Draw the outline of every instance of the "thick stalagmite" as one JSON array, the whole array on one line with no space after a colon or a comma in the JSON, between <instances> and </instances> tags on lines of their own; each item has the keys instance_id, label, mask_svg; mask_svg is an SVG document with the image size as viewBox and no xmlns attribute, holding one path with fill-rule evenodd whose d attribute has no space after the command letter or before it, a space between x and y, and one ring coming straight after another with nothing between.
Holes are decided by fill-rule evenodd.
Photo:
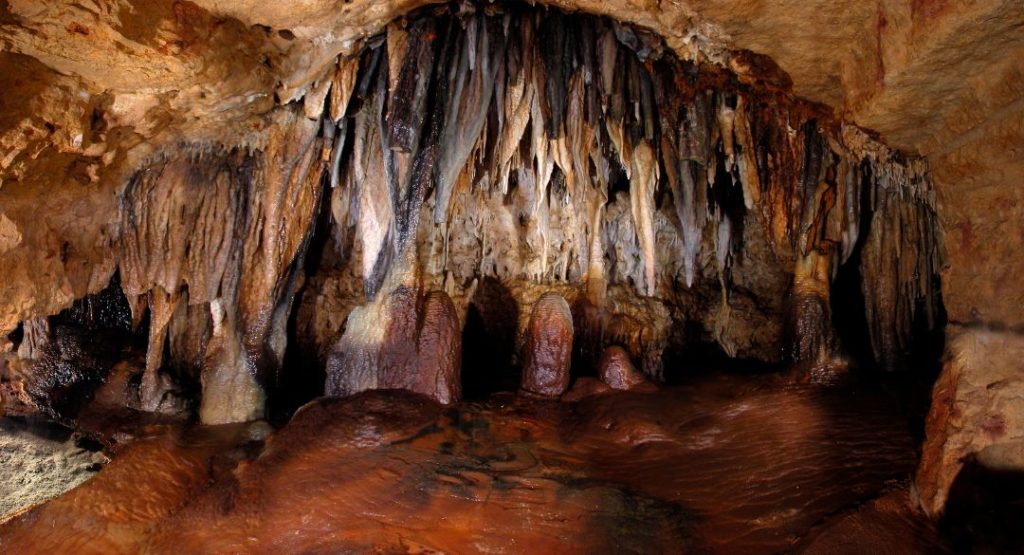
<instances>
[{"instance_id":1,"label":"thick stalagmite","mask_svg":"<svg viewBox=\"0 0 1024 555\"><path fill-rule=\"evenodd\" d=\"M548 397L556 397L565 392L569 384L569 369L573 343L573 321L569 306L563 298L553 293L547 293L539 299L532 309L523 348L523 364L521 390L530 394Z\"/></svg>"}]
</instances>

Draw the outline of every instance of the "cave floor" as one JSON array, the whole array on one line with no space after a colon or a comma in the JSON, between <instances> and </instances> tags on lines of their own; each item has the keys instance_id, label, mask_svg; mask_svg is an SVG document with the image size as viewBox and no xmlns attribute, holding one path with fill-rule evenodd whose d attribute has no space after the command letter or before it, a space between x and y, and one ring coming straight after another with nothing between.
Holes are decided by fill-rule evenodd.
<instances>
[{"instance_id":1,"label":"cave floor","mask_svg":"<svg viewBox=\"0 0 1024 555\"><path fill-rule=\"evenodd\" d=\"M123 449L110 464L85 484L0 526L0 551L102 553L285 553L384 552L420 553L689 552L750 553L798 552L911 553L944 549L934 529L912 510L906 484L916 462L915 445L898 403L884 392L788 385L770 376L713 375L651 393L614 393L567 404L502 394L448 408L401 391L366 392L346 399L323 399L301 408L287 425L262 442L253 427L156 428Z\"/></svg>"}]
</instances>

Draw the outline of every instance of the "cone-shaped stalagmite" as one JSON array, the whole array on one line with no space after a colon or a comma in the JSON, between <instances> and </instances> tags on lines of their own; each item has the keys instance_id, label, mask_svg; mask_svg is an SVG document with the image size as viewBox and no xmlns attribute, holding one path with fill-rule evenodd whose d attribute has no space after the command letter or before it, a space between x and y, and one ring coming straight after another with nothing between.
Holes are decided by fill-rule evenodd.
<instances>
[{"instance_id":1,"label":"cone-shaped stalagmite","mask_svg":"<svg viewBox=\"0 0 1024 555\"><path fill-rule=\"evenodd\" d=\"M605 350L599 362L598 371L600 378L605 384L616 390L629 390L649 382L645 376L635 368L626 350L619 346L613 345Z\"/></svg>"}]
</instances>

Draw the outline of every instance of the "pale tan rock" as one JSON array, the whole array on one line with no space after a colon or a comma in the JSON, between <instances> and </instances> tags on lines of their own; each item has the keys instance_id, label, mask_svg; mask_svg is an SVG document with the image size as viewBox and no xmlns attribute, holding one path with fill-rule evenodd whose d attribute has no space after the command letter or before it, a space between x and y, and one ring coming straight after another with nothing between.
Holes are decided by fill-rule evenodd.
<instances>
[{"instance_id":1,"label":"pale tan rock","mask_svg":"<svg viewBox=\"0 0 1024 555\"><path fill-rule=\"evenodd\" d=\"M954 326L946 350L950 354L932 391L932 404L926 423L926 439L922 448L922 459L916 475L916 491L921 505L928 514L938 517L942 513L951 487L966 460L977 455L978 463L990 465L993 470L1021 472L1024 468L1024 411L1020 401L1024 394L1024 382L1021 378L1020 366L1024 356L1024 337L1012 330L1000 331Z\"/></svg>"}]
</instances>

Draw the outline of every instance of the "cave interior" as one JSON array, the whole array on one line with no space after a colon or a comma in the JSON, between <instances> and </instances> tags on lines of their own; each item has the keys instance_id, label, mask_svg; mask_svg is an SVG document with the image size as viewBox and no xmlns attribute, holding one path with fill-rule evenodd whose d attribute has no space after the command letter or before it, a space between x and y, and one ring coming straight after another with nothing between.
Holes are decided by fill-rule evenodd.
<instances>
[{"instance_id":1,"label":"cave interior","mask_svg":"<svg viewBox=\"0 0 1024 555\"><path fill-rule=\"evenodd\" d=\"M244 0L38 4L0 1L0 65L11 82L0 115L0 355L0 551L15 553L503 552L921 553L1024 550L1024 414L1016 402L1024 392L1024 302L1020 179L1024 178L1024 9L1008 1L970 8L925 1L831 14L772 1L748 20L720 1L675 4L468 2L437 3L311 0L263 10ZM799 21L834 24L833 36Z\"/></svg>"}]
</instances>

